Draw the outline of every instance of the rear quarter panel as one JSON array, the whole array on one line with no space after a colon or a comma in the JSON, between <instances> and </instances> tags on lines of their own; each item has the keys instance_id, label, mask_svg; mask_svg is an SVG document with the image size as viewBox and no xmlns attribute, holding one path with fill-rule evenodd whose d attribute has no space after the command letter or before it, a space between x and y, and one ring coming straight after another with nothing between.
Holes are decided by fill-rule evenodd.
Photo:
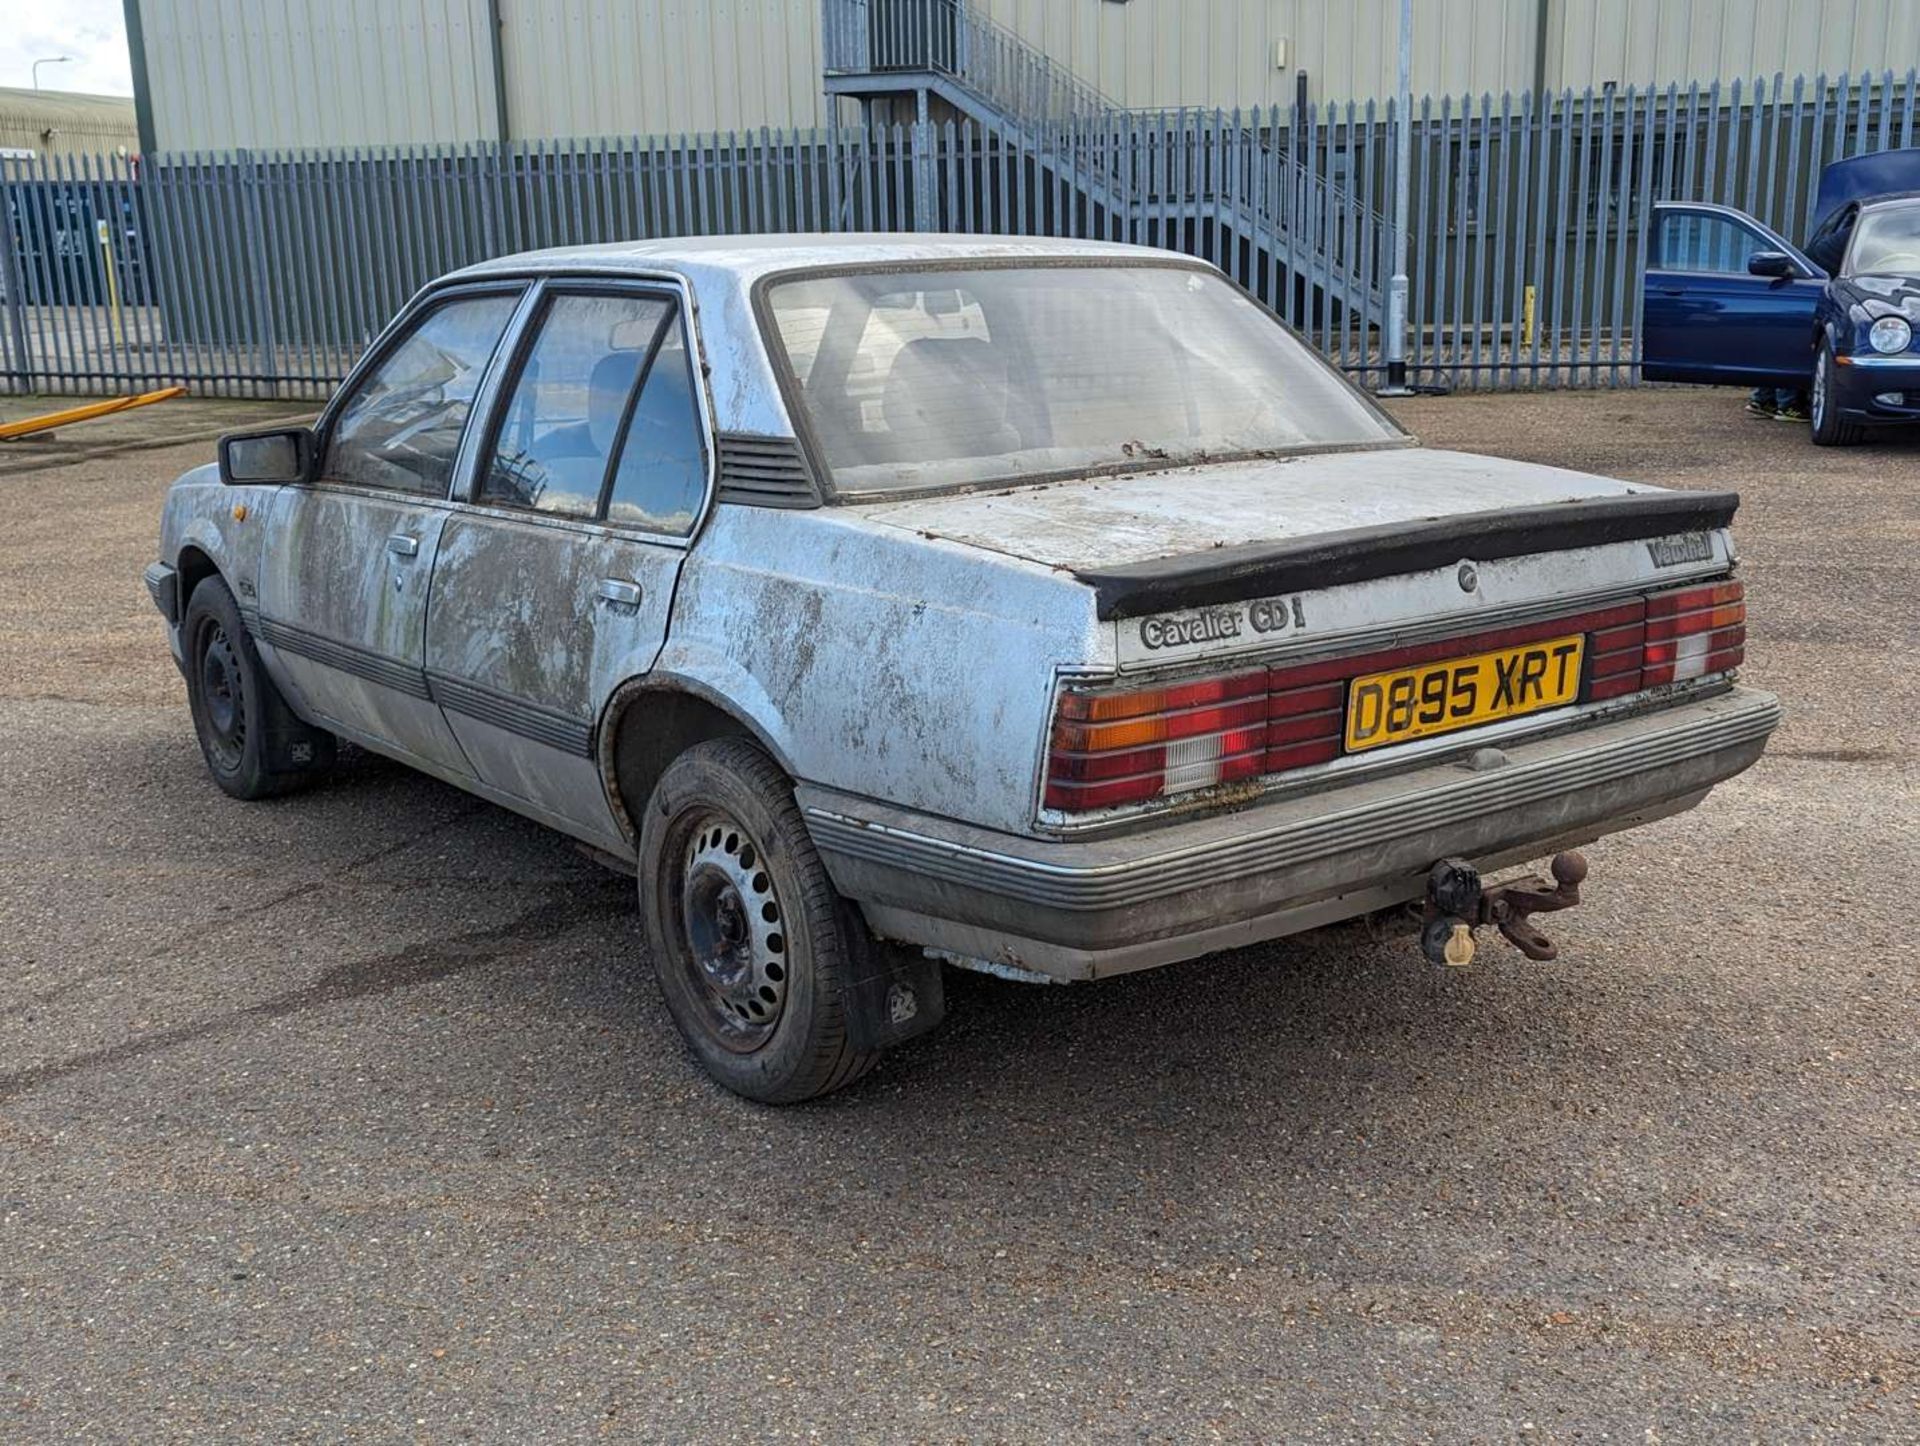
<instances>
[{"instance_id":1,"label":"rear quarter panel","mask_svg":"<svg viewBox=\"0 0 1920 1446\"><path fill-rule=\"evenodd\" d=\"M1024 832L1032 827L1039 770L1057 672L1064 668L1111 665L1112 631L1095 620L1091 592L1063 573L894 528L866 524L838 510L786 511L723 505L716 509L681 575L667 642L653 676L690 681L728 701L764 736L796 778L990 828Z\"/></svg>"}]
</instances>

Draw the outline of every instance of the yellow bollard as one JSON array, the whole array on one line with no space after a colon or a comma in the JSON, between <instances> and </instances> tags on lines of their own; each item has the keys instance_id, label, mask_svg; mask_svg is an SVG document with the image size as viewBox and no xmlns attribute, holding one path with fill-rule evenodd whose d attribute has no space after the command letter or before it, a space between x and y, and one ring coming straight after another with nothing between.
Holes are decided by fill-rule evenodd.
<instances>
[{"instance_id":1,"label":"yellow bollard","mask_svg":"<svg viewBox=\"0 0 1920 1446\"><path fill-rule=\"evenodd\" d=\"M109 295L112 330L116 346L125 347L125 340L110 224L106 219L96 219L96 233L98 242L103 254L103 268Z\"/></svg>"},{"instance_id":2,"label":"yellow bollard","mask_svg":"<svg viewBox=\"0 0 1920 1446\"><path fill-rule=\"evenodd\" d=\"M1535 331L1535 319L1536 287L1532 284L1526 284L1523 293L1522 328L1522 344L1529 346L1533 343Z\"/></svg>"}]
</instances>

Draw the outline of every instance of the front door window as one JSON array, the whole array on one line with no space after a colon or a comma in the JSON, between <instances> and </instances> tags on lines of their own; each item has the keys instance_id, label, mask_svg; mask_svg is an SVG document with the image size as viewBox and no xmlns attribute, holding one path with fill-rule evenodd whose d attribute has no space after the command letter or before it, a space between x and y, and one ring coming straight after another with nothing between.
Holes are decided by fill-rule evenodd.
<instances>
[{"instance_id":1,"label":"front door window","mask_svg":"<svg viewBox=\"0 0 1920 1446\"><path fill-rule=\"evenodd\" d=\"M436 497L447 495L464 428L479 382L519 298L514 292L453 298L430 309L369 376L363 378L338 413L327 442L320 475L329 480Z\"/></svg>"},{"instance_id":2,"label":"front door window","mask_svg":"<svg viewBox=\"0 0 1920 1446\"><path fill-rule=\"evenodd\" d=\"M1711 212L1677 211L1661 216L1657 252L1662 270L1746 276L1748 257L1759 251L1774 249L1773 242L1741 220Z\"/></svg>"}]
</instances>

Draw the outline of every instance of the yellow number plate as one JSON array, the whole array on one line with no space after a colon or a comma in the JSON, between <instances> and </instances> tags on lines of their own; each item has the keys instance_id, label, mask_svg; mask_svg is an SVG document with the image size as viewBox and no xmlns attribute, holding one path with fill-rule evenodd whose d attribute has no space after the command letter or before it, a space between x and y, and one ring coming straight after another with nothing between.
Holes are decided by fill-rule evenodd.
<instances>
[{"instance_id":1,"label":"yellow number plate","mask_svg":"<svg viewBox=\"0 0 1920 1446\"><path fill-rule=\"evenodd\" d=\"M1345 747L1351 753L1467 728L1572 702L1579 691L1584 638L1579 634L1486 653L1361 676L1351 681L1346 712Z\"/></svg>"}]
</instances>

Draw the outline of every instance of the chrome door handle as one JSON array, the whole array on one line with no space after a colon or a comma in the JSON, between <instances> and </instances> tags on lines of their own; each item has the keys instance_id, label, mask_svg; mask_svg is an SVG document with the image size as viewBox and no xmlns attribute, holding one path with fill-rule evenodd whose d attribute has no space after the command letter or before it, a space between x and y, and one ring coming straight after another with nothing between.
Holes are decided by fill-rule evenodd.
<instances>
[{"instance_id":1,"label":"chrome door handle","mask_svg":"<svg viewBox=\"0 0 1920 1446\"><path fill-rule=\"evenodd\" d=\"M643 592L639 584L626 580L606 577L597 584L596 593L599 600L624 607L638 607L642 600Z\"/></svg>"},{"instance_id":2,"label":"chrome door handle","mask_svg":"<svg viewBox=\"0 0 1920 1446\"><path fill-rule=\"evenodd\" d=\"M419 548L418 538L405 534L397 533L389 536L386 541L387 550L399 556L411 558L417 555Z\"/></svg>"}]
</instances>

